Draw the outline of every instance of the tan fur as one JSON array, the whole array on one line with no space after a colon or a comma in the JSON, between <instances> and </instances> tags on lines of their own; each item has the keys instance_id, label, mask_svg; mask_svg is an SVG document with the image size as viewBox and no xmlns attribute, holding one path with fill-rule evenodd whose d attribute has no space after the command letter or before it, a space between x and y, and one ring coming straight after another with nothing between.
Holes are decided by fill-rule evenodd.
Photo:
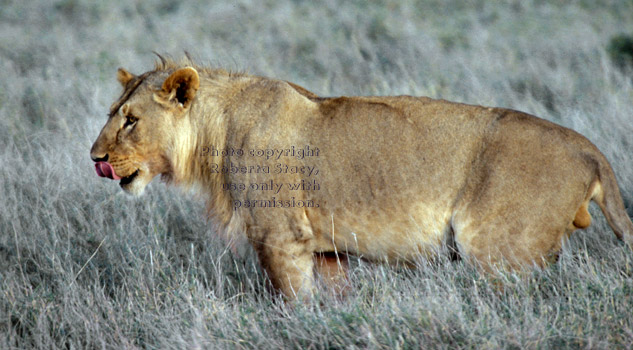
<instances>
[{"instance_id":1,"label":"tan fur","mask_svg":"<svg viewBox=\"0 0 633 350\"><path fill-rule=\"evenodd\" d=\"M154 70L138 76L121 69L117 75L125 91L111 107L109 119L91 150L92 159L108 159L119 176L139 174L122 188L137 195L159 173L166 181L198 189L206 197L210 216L228 234L244 232L258 254L261 263L276 288L289 298L312 293L315 270L325 272L327 281L344 280L345 265L326 257L335 251L355 254L371 260L408 264L421 256L434 257L447 244L461 255L488 267L500 263L516 267L542 263L558 253L563 240L575 229L587 227L591 221L587 208L589 201L596 200L617 236L632 244L633 224L626 214L613 172L604 156L586 138L571 130L517 111L454 103L422 97L355 97L321 98L301 87L282 81L200 67L188 62L163 61ZM281 149L307 146L320 149L320 156L302 159L286 158L281 161L232 156L216 157L200 155L205 146L217 149ZM274 165L278 163L319 168L319 174L312 177L295 173L212 173L213 165ZM303 180L318 180L319 190L291 191L287 187L274 194L258 190L222 189L225 184L265 183L272 179L277 183L297 183ZM318 203L318 207L234 207L234 203L274 198ZM125 124L130 115L138 119L133 127Z\"/></svg>"},{"instance_id":2,"label":"tan fur","mask_svg":"<svg viewBox=\"0 0 633 350\"><path fill-rule=\"evenodd\" d=\"M130 73L124 69L120 68L117 72L117 80L125 87L127 84L129 82L135 77Z\"/></svg>"}]
</instances>

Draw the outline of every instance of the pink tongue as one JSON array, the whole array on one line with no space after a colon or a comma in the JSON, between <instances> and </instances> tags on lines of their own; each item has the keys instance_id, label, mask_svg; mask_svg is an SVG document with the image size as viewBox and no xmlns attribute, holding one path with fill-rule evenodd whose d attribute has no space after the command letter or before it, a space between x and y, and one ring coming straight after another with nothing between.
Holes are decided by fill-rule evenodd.
<instances>
[{"instance_id":1,"label":"pink tongue","mask_svg":"<svg viewBox=\"0 0 633 350\"><path fill-rule=\"evenodd\" d=\"M98 176L102 177L106 177L111 179L118 180L122 178L115 174L115 172L112 166L107 162L100 161L102 162L99 162L95 163L95 168Z\"/></svg>"}]
</instances>

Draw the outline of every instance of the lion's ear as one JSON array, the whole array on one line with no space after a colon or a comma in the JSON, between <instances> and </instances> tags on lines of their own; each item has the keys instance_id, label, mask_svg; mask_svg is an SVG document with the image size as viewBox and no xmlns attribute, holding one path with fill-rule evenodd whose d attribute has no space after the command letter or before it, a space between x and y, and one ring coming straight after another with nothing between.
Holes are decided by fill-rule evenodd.
<instances>
[{"instance_id":1,"label":"lion's ear","mask_svg":"<svg viewBox=\"0 0 633 350\"><path fill-rule=\"evenodd\" d=\"M119 68L117 72L117 79L121 84L124 88L125 88L128 82L132 80L135 76L131 73L123 68Z\"/></svg>"},{"instance_id":2,"label":"lion's ear","mask_svg":"<svg viewBox=\"0 0 633 350\"><path fill-rule=\"evenodd\" d=\"M189 106L199 88L199 76L197 71L191 67L186 67L178 70L169 76L164 82L162 86L162 91L165 95L167 101L171 102L175 102L181 105L185 108Z\"/></svg>"}]
</instances>

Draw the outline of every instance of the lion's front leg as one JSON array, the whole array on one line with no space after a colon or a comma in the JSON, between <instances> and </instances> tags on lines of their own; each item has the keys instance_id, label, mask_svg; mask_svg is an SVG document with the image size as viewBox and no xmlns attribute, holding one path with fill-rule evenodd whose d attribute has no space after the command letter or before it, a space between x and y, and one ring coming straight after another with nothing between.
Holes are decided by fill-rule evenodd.
<instances>
[{"instance_id":1,"label":"lion's front leg","mask_svg":"<svg viewBox=\"0 0 633 350\"><path fill-rule=\"evenodd\" d=\"M305 298L312 296L314 285L314 262L313 255L314 249L312 240L289 230L281 230L277 226L275 230L267 229L249 229L249 239L256 251L261 265L266 272L274 288L279 291L289 300Z\"/></svg>"},{"instance_id":2,"label":"lion's front leg","mask_svg":"<svg viewBox=\"0 0 633 350\"><path fill-rule=\"evenodd\" d=\"M294 242L279 242L275 240L268 240L261 244L254 244L256 250L261 264L267 273L270 280L275 290L279 291L289 300L299 299L312 296L314 285L314 263L312 251L306 249L304 245Z\"/></svg>"},{"instance_id":3,"label":"lion's front leg","mask_svg":"<svg viewBox=\"0 0 633 350\"><path fill-rule=\"evenodd\" d=\"M316 273L319 275L321 280L329 290L338 295L345 295L347 294L350 283L348 276L349 265L347 255L343 253L325 252L318 252L314 254L315 268Z\"/></svg>"}]
</instances>

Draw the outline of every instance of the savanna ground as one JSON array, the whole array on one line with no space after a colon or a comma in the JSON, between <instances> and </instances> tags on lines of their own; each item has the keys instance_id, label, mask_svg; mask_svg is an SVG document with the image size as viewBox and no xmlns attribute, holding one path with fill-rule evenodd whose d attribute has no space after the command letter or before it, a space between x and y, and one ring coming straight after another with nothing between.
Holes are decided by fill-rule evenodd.
<instances>
[{"instance_id":1,"label":"savanna ground","mask_svg":"<svg viewBox=\"0 0 633 350\"><path fill-rule=\"evenodd\" d=\"M176 1L0 0L0 348L91 349L149 348L153 349L228 348L372 349L457 348L633 348L633 253L614 237L597 208L591 207L595 222L588 230L578 232L565 246L559 262L546 269L491 281L461 262L420 263L415 271L352 261L353 289L345 299L320 294L313 302L290 307L268 296L264 278L250 249L236 257L214 233L199 199L155 181L141 199L129 198L112 182L96 176L88 152L106 118L108 107L120 91L114 75L120 65L137 74L153 67L153 51L178 57L186 50L204 63L293 81L323 96L410 94L523 110L577 130L597 144L614 166L629 214L633 216L633 81L626 55L614 55L608 44L616 34L633 34L633 3L629 1L494 1L366 1L313 3L306 1L243 1L209 4L205 1Z\"/></svg>"}]
</instances>

